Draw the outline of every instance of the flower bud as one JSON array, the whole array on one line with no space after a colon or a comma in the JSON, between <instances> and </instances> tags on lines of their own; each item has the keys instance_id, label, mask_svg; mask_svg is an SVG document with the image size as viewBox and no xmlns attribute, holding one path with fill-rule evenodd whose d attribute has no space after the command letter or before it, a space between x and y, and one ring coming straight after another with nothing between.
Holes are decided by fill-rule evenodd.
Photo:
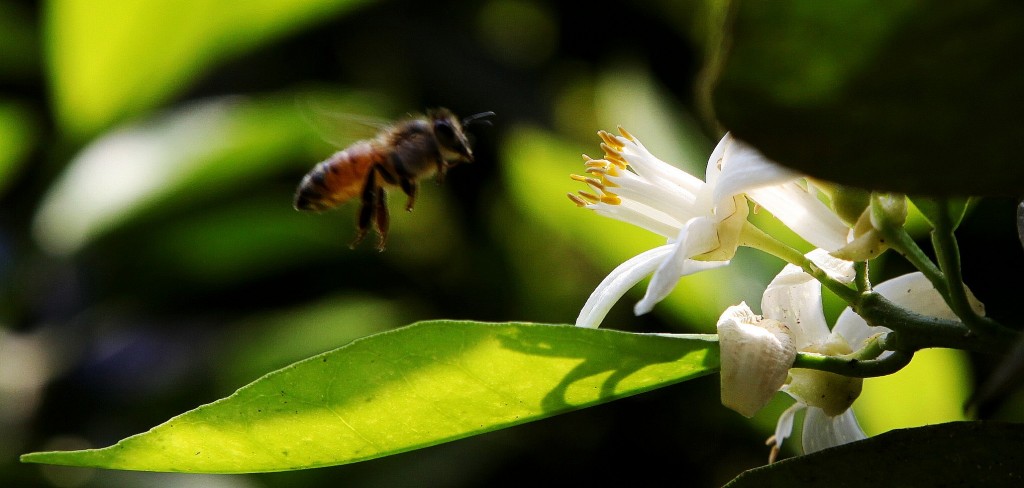
<instances>
[{"instance_id":1,"label":"flower bud","mask_svg":"<svg viewBox=\"0 0 1024 488\"><path fill-rule=\"evenodd\" d=\"M721 402L727 407L749 418L766 405L787 380L789 370L796 356L796 349L788 327L778 320L764 319L752 313L744 302L737 306L729 307L720 318L717 326L718 330L721 358Z\"/></svg>"},{"instance_id":2,"label":"flower bud","mask_svg":"<svg viewBox=\"0 0 1024 488\"><path fill-rule=\"evenodd\" d=\"M871 223L874 228L878 230L901 227L905 224L908 213L908 209L906 196L902 194L874 193L871 196L870 217Z\"/></svg>"}]
</instances>

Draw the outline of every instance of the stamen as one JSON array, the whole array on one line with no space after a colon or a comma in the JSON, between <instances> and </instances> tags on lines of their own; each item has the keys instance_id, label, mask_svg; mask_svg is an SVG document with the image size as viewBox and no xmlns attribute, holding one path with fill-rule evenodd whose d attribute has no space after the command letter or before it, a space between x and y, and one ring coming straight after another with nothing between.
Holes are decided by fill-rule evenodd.
<instances>
[{"instance_id":1,"label":"stamen","mask_svg":"<svg viewBox=\"0 0 1024 488\"><path fill-rule=\"evenodd\" d=\"M577 206L582 208L587 206L588 202L577 196L571 193L567 193L567 197Z\"/></svg>"},{"instance_id":2,"label":"stamen","mask_svg":"<svg viewBox=\"0 0 1024 488\"><path fill-rule=\"evenodd\" d=\"M624 144L611 134L602 130L598 132L598 133L601 138L607 145L616 149L616 151L620 150L624 148Z\"/></svg>"},{"instance_id":3,"label":"stamen","mask_svg":"<svg viewBox=\"0 0 1024 488\"><path fill-rule=\"evenodd\" d=\"M631 141L635 142L636 140L633 135L632 135L621 126L618 126L617 128L621 135L627 139Z\"/></svg>"},{"instance_id":4,"label":"stamen","mask_svg":"<svg viewBox=\"0 0 1024 488\"><path fill-rule=\"evenodd\" d=\"M605 185L600 181L594 178L573 174L569 176L571 179L587 184L596 190L603 192L605 191Z\"/></svg>"},{"instance_id":5,"label":"stamen","mask_svg":"<svg viewBox=\"0 0 1024 488\"><path fill-rule=\"evenodd\" d=\"M765 445L771 447L768 460L768 464L774 463L777 459L780 452L780 445L776 441L776 437L774 434L766 440Z\"/></svg>"},{"instance_id":6,"label":"stamen","mask_svg":"<svg viewBox=\"0 0 1024 488\"><path fill-rule=\"evenodd\" d=\"M601 198L593 194L579 190L578 195L579 195L591 203L597 203L601 201Z\"/></svg>"},{"instance_id":7,"label":"stamen","mask_svg":"<svg viewBox=\"0 0 1024 488\"><path fill-rule=\"evenodd\" d=\"M620 167L624 169L628 166L628 162L615 150L606 144L602 143L601 146L605 152L605 156L606 160L615 165Z\"/></svg>"}]
</instances>

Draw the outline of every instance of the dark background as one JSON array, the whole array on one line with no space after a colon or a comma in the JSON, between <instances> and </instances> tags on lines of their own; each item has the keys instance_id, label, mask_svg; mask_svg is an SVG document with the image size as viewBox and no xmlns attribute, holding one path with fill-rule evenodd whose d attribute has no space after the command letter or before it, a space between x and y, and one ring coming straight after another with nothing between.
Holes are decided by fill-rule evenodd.
<instances>
[{"instance_id":1,"label":"dark background","mask_svg":"<svg viewBox=\"0 0 1024 488\"><path fill-rule=\"evenodd\" d=\"M596 130L624 125L667 161L673 153L690 158L679 163L700 176L716 135L695 117L694 90L702 56L698 10L670 7L671 2L643 2L584 12L576 4L498 0L486 2L369 2L349 11L324 16L216 61L181 82L165 99L86 130L71 129L57 98L48 10L31 2L0 1L6 61L0 67L0 101L16 108L7 123L22 133L23 150L0 179L0 387L0 478L5 486L477 486L655 484L720 485L744 470L763 464L768 454L763 444L785 402L781 397L751 423L719 405L717 375L555 418L379 460L300 472L238 476L201 476L114 472L20 465L17 454L31 451L105 446L228 394L261 374L375 331L433 318L571 323L591 290L618 263L658 240L575 208L562 195L577 189L567 173L580 171L579 153L599 154ZM245 115L258 128L262 111L285 120L295 144L279 152L227 151L216 176L198 173L68 249L56 251L37 230L46 208L85 149L119 129L144 125L188 106L239 95L256 107ZM405 214L398 194L392 197L392 235L388 252L376 253L372 234L356 251L347 249L353 234L354 204L319 216L301 215L290 209L293 189L306 170L336 149L322 139L340 131L315 115L333 111L336 97L343 109L385 119L441 105L463 115L494 110L494 127L474 127L476 164L452 170L442 187L425 180L415 213ZM760 290L782 263L741 249L734 270L696 278L652 315L636 318L629 311L637 293L610 314L606 326L634 331L709 332L723 305L759 301ZM966 279L996 318L1007 318L1019 298L990 277L1006 269L1022 269L1022 255L1013 229L1013 201L992 198L976 206L962 230ZM886 410L884 389L866 390L861 420L869 431L962 417L959 407L992 361L942 353L888 388L921 388L944 403L928 413L907 404L903 417ZM880 278L907 270L892 256L874 269ZM276 134L255 134L253 141L273 140Z\"/></svg>"}]
</instances>

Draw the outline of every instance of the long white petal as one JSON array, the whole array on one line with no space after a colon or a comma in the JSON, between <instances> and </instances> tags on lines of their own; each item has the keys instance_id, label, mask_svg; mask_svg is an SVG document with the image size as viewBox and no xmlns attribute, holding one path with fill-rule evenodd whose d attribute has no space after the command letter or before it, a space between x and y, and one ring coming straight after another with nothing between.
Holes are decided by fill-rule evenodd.
<instances>
[{"instance_id":1,"label":"long white petal","mask_svg":"<svg viewBox=\"0 0 1024 488\"><path fill-rule=\"evenodd\" d=\"M651 208L632 201L625 200L618 204L608 204L601 202L587 206L599 215L622 221L649 231L669 239L675 239L683 223L676 221L673 217Z\"/></svg>"},{"instance_id":2,"label":"long white petal","mask_svg":"<svg viewBox=\"0 0 1024 488\"><path fill-rule=\"evenodd\" d=\"M791 435L793 428L795 415L801 410L808 407L805 404L798 402L785 410L780 416L778 420L774 435L774 443L776 447L781 448L783 441Z\"/></svg>"},{"instance_id":3,"label":"long white petal","mask_svg":"<svg viewBox=\"0 0 1024 488\"><path fill-rule=\"evenodd\" d=\"M704 185L704 181L686 172L681 169L658 158L651 153L637 140L630 140L621 136L615 136L623 144L623 148L620 153L633 169L642 177L655 181L668 182L691 194L697 193Z\"/></svg>"},{"instance_id":4,"label":"long white petal","mask_svg":"<svg viewBox=\"0 0 1024 488\"><path fill-rule=\"evenodd\" d=\"M898 305L923 315L953 320L957 318L938 292L927 278L920 272L914 272L887 280L875 286L873 290Z\"/></svg>"},{"instance_id":5,"label":"long white petal","mask_svg":"<svg viewBox=\"0 0 1024 488\"><path fill-rule=\"evenodd\" d=\"M720 175L718 173L712 198L716 203L740 193L747 193L758 188L777 185L798 179L800 175L793 171L769 160L751 146L733 138L732 143L727 146L722 156L723 162ZM709 171L708 182L712 179L713 169L709 164ZM727 134L726 138L732 137Z\"/></svg>"},{"instance_id":6,"label":"long white petal","mask_svg":"<svg viewBox=\"0 0 1024 488\"><path fill-rule=\"evenodd\" d=\"M804 453L808 454L851 442L866 439L866 435L858 423L852 409L848 409L843 413L834 417L827 416L822 409L814 407L808 407L803 426L802 442Z\"/></svg>"},{"instance_id":7,"label":"long white petal","mask_svg":"<svg viewBox=\"0 0 1024 488\"><path fill-rule=\"evenodd\" d=\"M919 272L914 272L891 279L881 283L874 287L874 291L900 306L923 315L947 319L956 319L955 315L925 276ZM834 329L834 333L841 335L850 345L855 350L862 346L865 341L872 336L881 333L889 332L889 328L881 327L871 327L858 315L848 308L840 314ZM975 308L983 309L979 302Z\"/></svg>"},{"instance_id":8,"label":"long white petal","mask_svg":"<svg viewBox=\"0 0 1024 488\"><path fill-rule=\"evenodd\" d=\"M787 265L773 280L766 289L762 297L762 314L766 317L785 323L790 329L797 349L802 350L813 344L823 343L829 337L829 330L823 313L820 283L794 265Z\"/></svg>"},{"instance_id":9,"label":"long white petal","mask_svg":"<svg viewBox=\"0 0 1024 488\"><path fill-rule=\"evenodd\" d=\"M673 245L673 250L655 271L644 297L634 308L634 313L639 316L650 311L656 303L660 301L668 295L681 277L701 271L726 265L729 261L696 261L691 258L709 251L718 245L717 228L715 222L708 218L694 218L687 222L681 230L677 240Z\"/></svg>"},{"instance_id":10,"label":"long white petal","mask_svg":"<svg viewBox=\"0 0 1024 488\"><path fill-rule=\"evenodd\" d=\"M791 182L778 185L768 186L747 190L747 195L759 205L768 211L805 240L817 247L835 251L846 245L849 228L837 215L822 202L795 183Z\"/></svg>"},{"instance_id":11,"label":"long white petal","mask_svg":"<svg viewBox=\"0 0 1024 488\"><path fill-rule=\"evenodd\" d=\"M607 181L619 186L609 189L624 200L634 200L648 206L677 217L681 223L697 215L693 209L696 198L695 194L683 191L677 187L670 187L654 184L649 180L641 178L634 174L624 170L618 176L606 176ZM680 219L678 215L686 215Z\"/></svg>"},{"instance_id":12,"label":"long white petal","mask_svg":"<svg viewBox=\"0 0 1024 488\"><path fill-rule=\"evenodd\" d=\"M853 262L837 258L833 256L827 251L819 248L811 251L805 255L809 259L830 277L845 284L852 283L856 276Z\"/></svg>"},{"instance_id":13,"label":"long white petal","mask_svg":"<svg viewBox=\"0 0 1024 488\"><path fill-rule=\"evenodd\" d=\"M644 252L628 260L617 267L604 279L592 293L583 307L576 321L576 326L591 328L597 328L613 305L631 288L645 277L653 272L673 250L674 245L665 245Z\"/></svg>"}]
</instances>

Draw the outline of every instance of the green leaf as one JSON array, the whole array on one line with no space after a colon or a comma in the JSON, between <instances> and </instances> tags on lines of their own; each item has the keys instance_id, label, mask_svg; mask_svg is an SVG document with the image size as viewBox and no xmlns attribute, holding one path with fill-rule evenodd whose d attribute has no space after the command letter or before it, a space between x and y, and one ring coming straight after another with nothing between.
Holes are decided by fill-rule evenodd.
<instances>
[{"instance_id":1,"label":"green leaf","mask_svg":"<svg viewBox=\"0 0 1024 488\"><path fill-rule=\"evenodd\" d=\"M970 202L969 198L938 199L920 196L915 196L910 199L933 228L940 228L943 226L949 226L949 231L954 231L958 227L966 213Z\"/></svg>"},{"instance_id":2,"label":"green leaf","mask_svg":"<svg viewBox=\"0 0 1024 488\"><path fill-rule=\"evenodd\" d=\"M334 15L362 4L365 0L260 0L241 2L223 2L212 0L158 0L142 2L71 0L48 3L44 20L47 50L56 114L62 127L76 135L88 135L122 119L137 115L158 105L193 82L213 65L306 26L328 20Z\"/></svg>"},{"instance_id":3,"label":"green leaf","mask_svg":"<svg viewBox=\"0 0 1024 488\"><path fill-rule=\"evenodd\" d=\"M639 335L615 331L540 324L436 321L420 323L357 340L342 348L313 357L267 375L226 398L185 413L142 434L127 438L111 447L80 451L31 453L21 457L26 462L134 470L223 473L258 472L299 469L342 464L381 457L528 422L709 374L718 369L718 346L714 336Z\"/></svg>"},{"instance_id":4,"label":"green leaf","mask_svg":"<svg viewBox=\"0 0 1024 488\"><path fill-rule=\"evenodd\" d=\"M789 459L745 472L728 484L727 488L763 487L826 486L833 488L896 486L1021 486L1024 482L1024 450L1019 449L1024 442L1024 425L999 422L957 422L911 429L897 430L861 441L840 446L809 455Z\"/></svg>"},{"instance_id":5,"label":"green leaf","mask_svg":"<svg viewBox=\"0 0 1024 488\"><path fill-rule=\"evenodd\" d=\"M930 195L968 195L1017 194L1024 186L1024 172L1019 171L1018 156L1024 148L1024 120L1018 113L1024 102L1024 64L1014 62L1024 41L1024 6L1012 0L987 0L972 2L847 0L843 1L791 0L764 2L736 1L726 37L708 57L716 62L712 81L715 112L724 126L778 162L823 179L864 188Z\"/></svg>"}]
</instances>

